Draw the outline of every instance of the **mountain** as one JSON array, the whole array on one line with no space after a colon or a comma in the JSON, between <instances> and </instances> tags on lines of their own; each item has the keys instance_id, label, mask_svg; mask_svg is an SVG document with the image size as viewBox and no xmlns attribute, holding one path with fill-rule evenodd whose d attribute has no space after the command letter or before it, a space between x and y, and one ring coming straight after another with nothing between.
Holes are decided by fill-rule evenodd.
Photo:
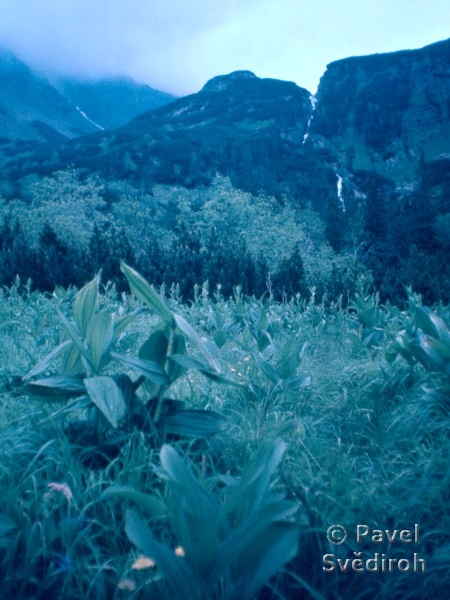
<instances>
[{"instance_id":1,"label":"mountain","mask_svg":"<svg viewBox=\"0 0 450 600\"><path fill-rule=\"evenodd\" d=\"M116 84L114 94L104 81L88 88L78 82L60 81L56 89L40 79L37 83L25 66L12 63L13 76L0 97L3 123L8 123L8 98L20 98L17 122L29 130L44 129L46 137L65 135L64 143L43 145L36 151L24 146L19 154L11 147L0 146L3 180L12 188L11 197L21 188L16 184L29 174L47 175L73 165L83 176L96 175L105 180L127 182L142 194L151 193L155 183L192 187L208 185L218 172L229 177L234 186L256 194L263 192L280 199L287 198L300 209L311 207L324 221L328 241L336 252L349 251L364 260L384 297L399 296L412 281L423 281L423 290L433 286L450 293L450 271L446 255L450 246L450 39L416 50L349 58L331 63L322 77L316 97L291 82L260 78L246 70L212 78L198 93L177 99L163 98L164 105L142 113L113 130L99 129L116 116L113 109L120 104L125 116L130 92ZM29 97L33 113L49 111L45 119L25 119L23 105ZM63 106L68 115L64 132L54 124L62 121ZM95 132L78 136L80 123ZM28 80L32 94L18 94L25 84Z\"/></svg>"},{"instance_id":2,"label":"mountain","mask_svg":"<svg viewBox=\"0 0 450 600\"><path fill-rule=\"evenodd\" d=\"M417 203L417 195L426 192L428 199L439 197L439 202L444 202L444 188L448 193L450 166L450 39L421 49L346 59L331 63L321 79L305 146L307 150L318 156L341 181L341 192L351 205L356 199L373 194L374 181L384 188L384 197L388 196L396 207Z\"/></svg>"},{"instance_id":3,"label":"mountain","mask_svg":"<svg viewBox=\"0 0 450 600\"><path fill-rule=\"evenodd\" d=\"M217 77L207 83L200 92L176 100L158 109L145 113L118 129L72 140L61 149L60 156L61 165L72 164L89 172L95 172L107 178L125 179L150 186L155 182L193 186L208 183L217 172L225 173L237 186L258 191L263 189L272 193L289 193L289 186L295 185L293 174L298 163L301 144L311 109L310 93L293 83L271 79L261 79L247 71L239 71L227 76Z\"/></svg>"},{"instance_id":4,"label":"mountain","mask_svg":"<svg viewBox=\"0 0 450 600\"><path fill-rule=\"evenodd\" d=\"M440 216L450 214L450 39L416 50L344 59L330 64L320 82L314 110L311 116L305 148L328 173L331 184L327 204L317 208L341 226L340 243L347 237L347 243L355 234L355 220L358 213L365 220L365 235L369 232L386 253L403 255L414 245L421 253L435 250L436 222ZM312 179L310 189L315 190Z\"/></svg>"},{"instance_id":5,"label":"mountain","mask_svg":"<svg viewBox=\"0 0 450 600\"><path fill-rule=\"evenodd\" d=\"M342 167L352 170L372 170L399 183L407 176L413 180L420 160L431 161L450 158L450 39L416 50L343 59L330 64L321 80L317 96L317 103L309 134L315 145L325 145Z\"/></svg>"},{"instance_id":6,"label":"mountain","mask_svg":"<svg viewBox=\"0 0 450 600\"><path fill-rule=\"evenodd\" d=\"M147 85L138 83L129 77L112 77L95 80L81 80L64 78L60 77L54 81L54 86L67 101L72 106L94 124L96 128L101 130L118 128L142 113L159 107L174 100L175 97L167 93L156 90Z\"/></svg>"},{"instance_id":7,"label":"mountain","mask_svg":"<svg viewBox=\"0 0 450 600\"><path fill-rule=\"evenodd\" d=\"M61 141L66 138L91 132L95 129L74 109L67 102L47 80L33 73L26 64L16 58L13 54L6 50L0 50L0 133L2 140L29 140L45 142Z\"/></svg>"},{"instance_id":8,"label":"mountain","mask_svg":"<svg viewBox=\"0 0 450 600\"><path fill-rule=\"evenodd\" d=\"M61 79L52 86L33 75L26 66L11 58L1 62L4 84L0 99L3 137L8 137L13 129L25 139L27 132L48 139L63 135L70 139L51 158L27 155L26 162L11 158L4 171L17 178L37 169L46 173L70 165L110 179L125 179L150 188L154 182L192 186L208 183L217 172L227 175L236 186L254 192L262 191L279 196L288 195L304 206L311 203L324 219L340 205L342 225L348 229L351 217L374 187L375 181L407 202L427 180L433 194L441 195L450 159L450 39L421 49L345 59L330 64L321 80L316 98L294 83L257 77L247 70L213 78L198 93L176 99L128 80L82 82ZM140 109L153 102L152 110L144 112ZM87 136L79 136L87 130L97 132ZM14 74L7 82L7 71Z\"/></svg>"},{"instance_id":9,"label":"mountain","mask_svg":"<svg viewBox=\"0 0 450 600\"><path fill-rule=\"evenodd\" d=\"M173 96L156 90L127 78L120 78L85 81L61 78L52 79L42 74L35 73L12 53L5 49L0 49L0 137L4 140L17 140L54 143L103 129L119 127L139 114L173 100Z\"/></svg>"},{"instance_id":10,"label":"mountain","mask_svg":"<svg viewBox=\"0 0 450 600\"><path fill-rule=\"evenodd\" d=\"M437 296L449 285L448 252L450 245L450 39L416 50L344 59L330 64L321 79L305 142L305 151L327 172L330 185L326 203L314 204L326 221L328 239L336 249L359 245L373 274L376 286L385 297L401 291L401 287L420 282L422 289ZM310 190L314 193L314 180L310 180Z\"/></svg>"}]
</instances>

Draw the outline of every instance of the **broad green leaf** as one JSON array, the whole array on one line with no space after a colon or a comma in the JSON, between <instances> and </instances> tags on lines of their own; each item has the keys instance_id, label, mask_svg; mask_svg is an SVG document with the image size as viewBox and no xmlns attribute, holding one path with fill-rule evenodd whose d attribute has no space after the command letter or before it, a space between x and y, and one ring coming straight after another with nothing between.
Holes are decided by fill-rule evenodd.
<instances>
[{"instance_id":1,"label":"broad green leaf","mask_svg":"<svg viewBox=\"0 0 450 600\"><path fill-rule=\"evenodd\" d=\"M187 559L199 578L203 578L207 576L215 560L215 556L220 540L217 525L220 512L219 506L212 494L202 486L200 482L194 477L184 461L170 445L163 445L160 452L160 459L163 470L163 476L167 481L170 498L169 508L173 527L179 542L185 550Z\"/></svg>"},{"instance_id":2,"label":"broad green leaf","mask_svg":"<svg viewBox=\"0 0 450 600\"><path fill-rule=\"evenodd\" d=\"M270 545L287 538L289 547L284 548L286 555L280 556L275 562L277 571L296 554L300 527L295 523L286 519L291 519L298 507L293 503L282 500L277 502L269 502L246 519L229 533L226 539L220 546L217 557L209 576L209 587L213 588L216 582L228 577L231 571L234 575L234 579L246 578L249 588L252 584L252 580L261 569L262 565L270 569L264 560L266 553L270 551ZM250 596L235 596L241 598L252 598L255 591L252 587Z\"/></svg>"},{"instance_id":3,"label":"broad green leaf","mask_svg":"<svg viewBox=\"0 0 450 600\"><path fill-rule=\"evenodd\" d=\"M151 518L158 518L164 515L167 511L164 503L155 496L154 496L140 492L129 486L119 485L113 485L101 494L100 499L110 499L129 500L135 503L145 510Z\"/></svg>"},{"instance_id":4,"label":"broad green leaf","mask_svg":"<svg viewBox=\"0 0 450 600\"><path fill-rule=\"evenodd\" d=\"M257 344L257 345L259 352L263 352L268 346L272 344L272 339L268 332L264 331L260 332L257 332L256 336Z\"/></svg>"},{"instance_id":5,"label":"broad green leaf","mask_svg":"<svg viewBox=\"0 0 450 600\"><path fill-rule=\"evenodd\" d=\"M105 310L94 314L90 321L86 336L86 340L88 343L90 357L90 361L94 369L94 373L98 373L107 361L108 357L107 355L113 340L113 322L112 315Z\"/></svg>"},{"instance_id":6,"label":"broad green leaf","mask_svg":"<svg viewBox=\"0 0 450 600\"><path fill-rule=\"evenodd\" d=\"M240 575L235 586L235 596L242 600L254 598L263 586L277 573L282 570L283 566L297 555L300 527L290 522L273 522L256 537L251 540L245 552L235 559L235 569Z\"/></svg>"},{"instance_id":7,"label":"broad green leaf","mask_svg":"<svg viewBox=\"0 0 450 600\"><path fill-rule=\"evenodd\" d=\"M280 382L280 378L276 370L271 364L266 361L261 359L257 359L257 363L261 370L264 374L272 383L276 385Z\"/></svg>"},{"instance_id":8,"label":"broad green leaf","mask_svg":"<svg viewBox=\"0 0 450 600\"><path fill-rule=\"evenodd\" d=\"M167 306L163 299L159 296L154 287L150 285L146 279L136 271L123 262L121 264L121 269L128 281L132 293L150 308L154 310L161 318L164 321L171 326L175 325L174 320L174 316Z\"/></svg>"},{"instance_id":9,"label":"broad green leaf","mask_svg":"<svg viewBox=\"0 0 450 600\"><path fill-rule=\"evenodd\" d=\"M434 348L439 355L442 361L446 363L450 361L450 346L439 339L435 339L434 338L433 343Z\"/></svg>"},{"instance_id":10,"label":"broad green leaf","mask_svg":"<svg viewBox=\"0 0 450 600\"><path fill-rule=\"evenodd\" d=\"M113 337L115 341L126 329L129 325L135 318L138 311L134 311L133 313L126 315L114 318L114 332Z\"/></svg>"},{"instance_id":11,"label":"broad green leaf","mask_svg":"<svg viewBox=\"0 0 450 600\"><path fill-rule=\"evenodd\" d=\"M196 409L184 410L166 415L162 414L156 425L166 433L187 437L198 438L202 439L224 430L227 425L226 419L221 415L213 411Z\"/></svg>"},{"instance_id":12,"label":"broad green leaf","mask_svg":"<svg viewBox=\"0 0 450 600\"><path fill-rule=\"evenodd\" d=\"M100 277L98 274L94 279L85 285L76 295L73 302L73 313L75 321L79 330L84 337L86 335L91 318L94 316L98 302L98 288L100 281Z\"/></svg>"},{"instance_id":13,"label":"broad green leaf","mask_svg":"<svg viewBox=\"0 0 450 600\"><path fill-rule=\"evenodd\" d=\"M114 352L109 353L112 358L133 369L146 377L152 381L162 385L167 385L169 382L166 374L163 368L157 363L153 361L139 358L124 356Z\"/></svg>"},{"instance_id":14,"label":"broad green leaf","mask_svg":"<svg viewBox=\"0 0 450 600\"><path fill-rule=\"evenodd\" d=\"M81 359L81 353L79 348L73 341L71 337L65 328L62 332L62 336L65 340L70 342L68 346L64 350L61 359L61 370L65 373L69 375L77 375L84 371L84 367L83 363Z\"/></svg>"},{"instance_id":15,"label":"broad green leaf","mask_svg":"<svg viewBox=\"0 0 450 600\"><path fill-rule=\"evenodd\" d=\"M371 331L368 335L367 334L363 341L363 347L369 348L376 344L379 341L380 337L380 330L373 330L375 331Z\"/></svg>"},{"instance_id":16,"label":"broad green leaf","mask_svg":"<svg viewBox=\"0 0 450 600\"><path fill-rule=\"evenodd\" d=\"M417 339L417 343L413 343L411 347L417 359L428 369L434 371L445 371L446 366L440 351L443 347L444 351L446 346L443 346L439 340L431 336L423 334L419 334Z\"/></svg>"},{"instance_id":17,"label":"broad green leaf","mask_svg":"<svg viewBox=\"0 0 450 600\"><path fill-rule=\"evenodd\" d=\"M138 354L140 359L144 359L159 364L163 370L167 358L167 354L169 342L170 329L167 325L163 325L152 332L146 341L142 344Z\"/></svg>"},{"instance_id":18,"label":"broad green leaf","mask_svg":"<svg viewBox=\"0 0 450 600\"><path fill-rule=\"evenodd\" d=\"M71 340L67 340L60 344L54 349L42 360L27 374L23 377L23 381L25 382L32 378L37 376L46 371L54 360L62 354L72 342Z\"/></svg>"},{"instance_id":19,"label":"broad green leaf","mask_svg":"<svg viewBox=\"0 0 450 600\"><path fill-rule=\"evenodd\" d=\"M86 388L81 378L65 375L55 375L32 381L27 383L27 389L31 394L47 398L52 398L56 400L62 397L68 398L66 397L74 396L86 393Z\"/></svg>"},{"instance_id":20,"label":"broad green leaf","mask_svg":"<svg viewBox=\"0 0 450 600\"><path fill-rule=\"evenodd\" d=\"M84 379L84 383L89 396L93 402L115 429L118 426L121 420L125 416L126 410L126 405L121 391L114 380L110 377L104 376L99 376Z\"/></svg>"},{"instance_id":21,"label":"broad green leaf","mask_svg":"<svg viewBox=\"0 0 450 600\"><path fill-rule=\"evenodd\" d=\"M414 355L414 351L411 342L407 336L406 332L402 331L397 334L395 341L395 348L401 356L411 364L413 364L416 359Z\"/></svg>"},{"instance_id":22,"label":"broad green leaf","mask_svg":"<svg viewBox=\"0 0 450 600\"><path fill-rule=\"evenodd\" d=\"M277 373L283 380L294 375L300 363L300 356L301 352L299 348L299 341L293 336L283 347L280 357L277 362ZM302 351L303 353L305 345L303 346Z\"/></svg>"},{"instance_id":23,"label":"broad green leaf","mask_svg":"<svg viewBox=\"0 0 450 600\"><path fill-rule=\"evenodd\" d=\"M431 311L425 307L419 306L414 306L414 312L415 320L417 327L421 329L425 334L438 338L438 332L435 326L431 317Z\"/></svg>"},{"instance_id":24,"label":"broad green leaf","mask_svg":"<svg viewBox=\"0 0 450 600\"><path fill-rule=\"evenodd\" d=\"M210 369L214 372L219 372L220 368L218 363L209 351L206 345L188 322L180 315L175 315L176 324L179 328L193 345L203 356L206 360Z\"/></svg>"},{"instance_id":25,"label":"broad green leaf","mask_svg":"<svg viewBox=\"0 0 450 600\"><path fill-rule=\"evenodd\" d=\"M185 367L179 363L170 360L174 355L181 356L186 355L186 346L184 337L182 333L177 329L173 330L172 329L170 343L171 341L170 355L165 368L168 374L170 381L173 382L184 374L186 371Z\"/></svg>"},{"instance_id":26,"label":"broad green leaf","mask_svg":"<svg viewBox=\"0 0 450 600\"><path fill-rule=\"evenodd\" d=\"M183 558L177 556L174 551L157 541L148 527L141 517L134 510L127 510L125 517L125 530L127 535L131 542L137 546L146 556L153 559L156 563L157 568L163 577L168 586L171 590L174 598L179 599L185 598L188 592L192 600L200 600L199 596L196 592L196 582L190 569Z\"/></svg>"},{"instance_id":27,"label":"broad green leaf","mask_svg":"<svg viewBox=\"0 0 450 600\"><path fill-rule=\"evenodd\" d=\"M378 324L379 320L379 314L380 312L378 306L374 306L358 313L358 316L362 324L368 329L374 328Z\"/></svg>"},{"instance_id":28,"label":"broad green leaf","mask_svg":"<svg viewBox=\"0 0 450 600\"><path fill-rule=\"evenodd\" d=\"M296 392L300 391L300 389L311 386L312 382L311 376L304 374L306 375L298 375L290 377L285 381L286 386L289 392Z\"/></svg>"},{"instance_id":29,"label":"broad green leaf","mask_svg":"<svg viewBox=\"0 0 450 600\"><path fill-rule=\"evenodd\" d=\"M255 454L242 475L239 485L231 490L224 505L224 509L228 514L235 513L239 522L256 512L264 503L270 491L271 479L281 461L286 450L286 444L281 438L263 443Z\"/></svg>"},{"instance_id":30,"label":"broad green leaf","mask_svg":"<svg viewBox=\"0 0 450 600\"><path fill-rule=\"evenodd\" d=\"M212 498L208 492L204 489L193 475L190 470L174 448L168 444L163 444L160 451L160 460L164 473L164 478L169 481L176 483L184 487L193 489L197 487L201 490L202 497L207 499L208 504L212 503Z\"/></svg>"},{"instance_id":31,"label":"broad green leaf","mask_svg":"<svg viewBox=\"0 0 450 600\"><path fill-rule=\"evenodd\" d=\"M390 365L392 365L396 359L399 353L399 349L393 344L387 347L384 354L385 358Z\"/></svg>"},{"instance_id":32,"label":"broad green leaf","mask_svg":"<svg viewBox=\"0 0 450 600\"><path fill-rule=\"evenodd\" d=\"M59 311L59 316L69 335L72 340L78 349L85 361L85 364L89 373L89 374L93 374L94 370L89 353L87 350L86 345L78 330L76 326L72 323Z\"/></svg>"},{"instance_id":33,"label":"broad green leaf","mask_svg":"<svg viewBox=\"0 0 450 600\"><path fill-rule=\"evenodd\" d=\"M214 341L218 347L218 348L222 348L228 340L228 336L226 331L222 330L218 330L220 331L215 332L213 338L214 336Z\"/></svg>"}]
</instances>

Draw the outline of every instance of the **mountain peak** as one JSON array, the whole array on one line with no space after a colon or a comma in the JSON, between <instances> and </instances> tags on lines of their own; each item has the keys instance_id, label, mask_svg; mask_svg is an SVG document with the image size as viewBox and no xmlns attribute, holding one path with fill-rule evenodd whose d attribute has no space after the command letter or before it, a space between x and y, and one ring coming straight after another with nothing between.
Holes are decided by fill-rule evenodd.
<instances>
[{"instance_id":1,"label":"mountain peak","mask_svg":"<svg viewBox=\"0 0 450 600\"><path fill-rule=\"evenodd\" d=\"M217 76L213 78L206 83L202 89L202 91L214 92L218 91L222 91L239 81L251 79L257 79L257 76L253 72L246 70L238 70L226 75Z\"/></svg>"}]
</instances>

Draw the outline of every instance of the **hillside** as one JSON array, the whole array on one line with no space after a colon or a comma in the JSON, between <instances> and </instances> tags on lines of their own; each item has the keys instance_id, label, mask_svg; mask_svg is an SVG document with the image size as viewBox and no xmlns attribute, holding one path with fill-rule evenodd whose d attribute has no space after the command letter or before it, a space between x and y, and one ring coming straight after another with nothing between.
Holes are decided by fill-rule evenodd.
<instances>
[{"instance_id":1,"label":"hillside","mask_svg":"<svg viewBox=\"0 0 450 600\"><path fill-rule=\"evenodd\" d=\"M54 86L67 101L79 111L83 111L87 118L96 124L96 129L106 130L118 128L142 113L159 107L174 100L174 96L154 89L147 85L139 83L128 77L112 77L95 80L84 80L64 78L60 77L54 81Z\"/></svg>"},{"instance_id":2,"label":"hillside","mask_svg":"<svg viewBox=\"0 0 450 600\"><path fill-rule=\"evenodd\" d=\"M143 114L117 130L74 140L64 146L60 154L61 166L72 163L88 172L94 172L108 178L125 179L150 186L154 183L177 183L190 186L208 183L217 172L227 175L236 185L245 189L290 193L295 185L294 169L299 159L299 153L311 106L308 92L292 83L269 79L261 79L248 72L238 72L207 83L200 92L177 100L156 110Z\"/></svg>"},{"instance_id":3,"label":"hillside","mask_svg":"<svg viewBox=\"0 0 450 600\"><path fill-rule=\"evenodd\" d=\"M404 181L406 176L414 180L419 162L422 158L427 162L450 158L449 148L450 130L450 39L418 50L351 58L331 63L322 77L317 96L317 103L310 129L309 141L316 145L325 144L337 159L340 167L354 170L373 170L398 182Z\"/></svg>"},{"instance_id":4,"label":"hillside","mask_svg":"<svg viewBox=\"0 0 450 600\"><path fill-rule=\"evenodd\" d=\"M95 129L83 116L68 104L46 79L35 74L22 62L11 53L5 50L0 49L0 84L1 88L0 103L0 130L2 139L17 140L17 139L50 142L91 132Z\"/></svg>"},{"instance_id":5,"label":"hillside","mask_svg":"<svg viewBox=\"0 0 450 600\"><path fill-rule=\"evenodd\" d=\"M0 127L1 137L13 140L28 140L47 142L80 136L97 130L119 127L139 114L159 106L173 99L171 95L153 89L148 86L123 77L95 80L81 80L47 76L33 71L10 51L0 48Z\"/></svg>"},{"instance_id":6,"label":"hillside","mask_svg":"<svg viewBox=\"0 0 450 600\"><path fill-rule=\"evenodd\" d=\"M328 203L322 213L328 221L328 238L336 248L341 248L355 240L364 242L364 248L377 285L386 294L391 294L394 287L424 280L426 273L429 281L424 287L446 287L449 275L445 266L450 239L449 217L450 211L450 39L417 50L345 59L330 64L320 82L315 110L311 118L305 149L318 157L334 176L334 186L339 182L339 190L330 191Z\"/></svg>"}]
</instances>

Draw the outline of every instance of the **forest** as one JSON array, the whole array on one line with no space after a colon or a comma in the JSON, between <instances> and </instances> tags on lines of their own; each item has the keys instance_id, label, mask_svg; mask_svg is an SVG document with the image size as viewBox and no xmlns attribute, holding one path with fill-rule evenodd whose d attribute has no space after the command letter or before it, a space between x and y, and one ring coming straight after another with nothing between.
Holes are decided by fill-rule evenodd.
<instances>
[{"instance_id":1,"label":"forest","mask_svg":"<svg viewBox=\"0 0 450 600\"><path fill-rule=\"evenodd\" d=\"M210 185L193 187L154 184L150 190L140 190L125 181L106 181L94 176L84 177L76 169L68 169L47 177L30 176L23 179L18 198L1 198L3 219L0 225L0 283L10 287L17 277L42 292L52 292L55 286L82 286L101 270L104 283L112 282L122 291L125 282L119 268L119 260L125 260L157 286L175 287L185 300L193 299L195 287L207 281L212 291L219 285L226 298L238 284L245 293L259 297L266 293L279 300L288 300L298 294L307 299L313 293L320 301L348 303L361 281L380 294L380 298L403 307L407 299L406 289L411 284L427 303L448 302L450 295L450 274L447 256L450 245L448 219L440 197L437 206L419 199L431 197L420 188L408 205L387 201L389 194L378 176L373 175L367 202L353 208L350 218L344 214L337 197L329 200L327 213L323 215L310 204L302 206L294 199L247 192L233 186L229 178L216 174Z\"/></svg>"}]
</instances>

